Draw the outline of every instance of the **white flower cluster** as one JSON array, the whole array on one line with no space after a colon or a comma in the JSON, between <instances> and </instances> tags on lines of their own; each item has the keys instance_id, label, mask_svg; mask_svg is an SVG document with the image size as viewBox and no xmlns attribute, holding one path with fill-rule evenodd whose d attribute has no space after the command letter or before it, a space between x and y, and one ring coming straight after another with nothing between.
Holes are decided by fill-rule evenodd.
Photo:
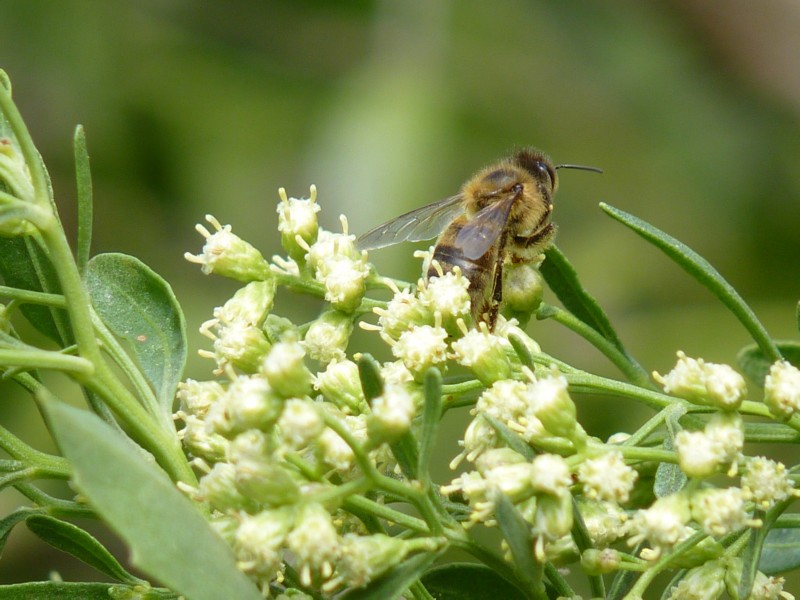
<instances>
[{"instance_id":1,"label":"white flower cluster","mask_svg":"<svg viewBox=\"0 0 800 600\"><path fill-rule=\"evenodd\" d=\"M711 363L706 362L702 359L694 359L679 351L677 364L667 375L653 374L654 378L663 386L666 392L698 404L708 405L724 410L736 410L747 395L746 385L743 377L728 365Z\"/></svg>"},{"instance_id":2,"label":"white flower cluster","mask_svg":"<svg viewBox=\"0 0 800 600\"><path fill-rule=\"evenodd\" d=\"M509 502L529 526L537 561L574 556L573 527L581 523L594 546L582 554L581 563L591 574L646 567L690 538L706 537L683 558L690 569L670 593L675 597L718 597L741 566L734 557L722 557L720 538L762 526L752 510L767 510L798 494L785 466L768 458L744 456L745 426L741 414L752 409L743 377L732 368L679 354L671 372L653 377L692 418L675 424L674 446L656 450L638 435L616 434L605 444L589 436L579 423L569 385L575 385L575 370L563 363L560 372L513 320L499 316L494 327L472 321L470 283L458 269L446 273L434 262L435 275L405 289L375 273L342 218L342 234L319 229L315 189L309 199L288 198L282 189L278 225L286 257L275 257L268 267L258 252L210 217L215 233L199 228L206 240L202 255L188 257L210 271L247 283L200 328L215 346L203 355L213 358L224 381L184 381L179 390L180 439L203 475L197 487L185 492L211 509L213 523L234 550L240 568L267 590L290 564L302 584L328 595L367 584L415 550L438 550L443 540L421 534L417 538L369 534L347 506L347 498L368 491L359 501L373 502L383 521L401 485L420 499L413 454L402 456L426 423L421 423L430 368L474 375L470 381L445 384L443 403L475 393L472 417L450 468L467 467L439 489L444 496L459 495L468 504L463 526L504 524L498 508ZM800 407L800 370L781 360L772 365L764 383L764 402L776 419L791 419ZM508 314L530 314L541 301L541 277L533 264L510 265L503 288ZM647 472L650 451L677 463L689 484L644 506L640 472ZM319 316L301 326L270 313L281 286L306 292L326 301ZM355 322L371 309L378 316L376 325L360 323L363 329L377 331L394 358L383 365L348 348ZM758 574L755 589L776 597L783 594L781 581ZM390 288L394 295L386 302L364 298L369 286ZM623 543L644 546L637 557L625 553Z\"/></svg>"}]
</instances>

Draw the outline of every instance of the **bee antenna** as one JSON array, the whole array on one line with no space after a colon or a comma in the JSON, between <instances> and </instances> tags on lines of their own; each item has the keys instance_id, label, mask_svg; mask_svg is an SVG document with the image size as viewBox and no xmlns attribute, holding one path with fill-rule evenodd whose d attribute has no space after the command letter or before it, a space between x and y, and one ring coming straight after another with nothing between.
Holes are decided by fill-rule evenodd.
<instances>
[{"instance_id":1,"label":"bee antenna","mask_svg":"<svg viewBox=\"0 0 800 600\"><path fill-rule=\"evenodd\" d=\"M603 169L596 167L583 165L571 164L561 164L555 166L555 169L560 169L564 168L582 170L590 171L599 173L603 173Z\"/></svg>"}]
</instances>

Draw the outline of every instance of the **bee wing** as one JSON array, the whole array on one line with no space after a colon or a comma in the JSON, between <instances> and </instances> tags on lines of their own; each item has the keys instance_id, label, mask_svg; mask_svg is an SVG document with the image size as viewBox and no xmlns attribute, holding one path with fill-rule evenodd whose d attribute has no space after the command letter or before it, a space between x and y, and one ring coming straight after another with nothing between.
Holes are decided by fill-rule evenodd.
<instances>
[{"instance_id":1,"label":"bee wing","mask_svg":"<svg viewBox=\"0 0 800 600\"><path fill-rule=\"evenodd\" d=\"M406 241L420 241L434 238L453 220L464 212L461 193L453 196L413 210L397 217L373 229L359 237L357 241L357 248L364 250L369 250L388 246Z\"/></svg>"},{"instance_id":2,"label":"bee wing","mask_svg":"<svg viewBox=\"0 0 800 600\"><path fill-rule=\"evenodd\" d=\"M477 260L485 254L501 235L507 224L511 209L516 199L515 195L509 195L506 199L489 205L477 212L464 226L458 233L455 240L455 247L461 249L465 257L471 260Z\"/></svg>"}]
</instances>

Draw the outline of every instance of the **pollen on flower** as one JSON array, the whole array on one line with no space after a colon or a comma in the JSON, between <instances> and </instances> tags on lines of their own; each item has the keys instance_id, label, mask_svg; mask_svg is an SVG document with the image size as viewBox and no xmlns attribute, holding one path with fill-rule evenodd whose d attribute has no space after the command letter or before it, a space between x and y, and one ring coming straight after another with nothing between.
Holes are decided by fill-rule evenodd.
<instances>
[{"instance_id":1,"label":"pollen on flower","mask_svg":"<svg viewBox=\"0 0 800 600\"><path fill-rule=\"evenodd\" d=\"M692 432L683 430L677 433L675 440L675 445L677 450L680 469L689 477L706 477L716 472L717 468L723 461L725 456L719 443L702 431L696 431Z\"/></svg>"},{"instance_id":2,"label":"pollen on flower","mask_svg":"<svg viewBox=\"0 0 800 600\"><path fill-rule=\"evenodd\" d=\"M596 458L586 460L578 469L579 480L584 484L586 497L593 499L598 499L622 504L628 501L632 489L638 476L637 472L625 463L621 451L610 451Z\"/></svg>"},{"instance_id":3,"label":"pollen on flower","mask_svg":"<svg viewBox=\"0 0 800 600\"><path fill-rule=\"evenodd\" d=\"M793 483L789 478L784 464L762 457L755 457L747 461L744 474L741 479L741 486L745 499L753 501L763 510L768 510L777 503L793 495L798 495Z\"/></svg>"},{"instance_id":4,"label":"pollen on flower","mask_svg":"<svg viewBox=\"0 0 800 600\"><path fill-rule=\"evenodd\" d=\"M630 535L627 542L629 546L635 546L645 540L650 542L653 552L647 554L649 559L657 559L663 550L671 548L694 532L687 524L691 517L688 500L684 496L675 494L657 499L650 508L636 511L627 524L626 529Z\"/></svg>"},{"instance_id":5,"label":"pollen on flower","mask_svg":"<svg viewBox=\"0 0 800 600\"><path fill-rule=\"evenodd\" d=\"M378 323L379 329L386 335L395 340L403 333L413 326L433 323L433 315L424 306L417 296L407 289L396 291L385 309L377 307L372 310L379 316Z\"/></svg>"},{"instance_id":6,"label":"pollen on flower","mask_svg":"<svg viewBox=\"0 0 800 600\"><path fill-rule=\"evenodd\" d=\"M440 326L423 325L414 327L402 333L397 341L392 347L393 355L403 361L404 365L413 373L421 375L430 367L446 361L447 357L447 332Z\"/></svg>"},{"instance_id":7,"label":"pollen on flower","mask_svg":"<svg viewBox=\"0 0 800 600\"><path fill-rule=\"evenodd\" d=\"M419 298L423 305L434 314L439 314L444 322L454 322L457 318L466 316L470 314L470 297L467 289L471 282L462 275L461 271L457 266L454 271L438 276L431 277L419 291Z\"/></svg>"},{"instance_id":8,"label":"pollen on flower","mask_svg":"<svg viewBox=\"0 0 800 600\"><path fill-rule=\"evenodd\" d=\"M781 418L788 418L800 410L800 369L785 361L777 361L771 366L764 383L764 401L772 413Z\"/></svg>"},{"instance_id":9,"label":"pollen on flower","mask_svg":"<svg viewBox=\"0 0 800 600\"><path fill-rule=\"evenodd\" d=\"M760 521L749 519L745 510L744 497L740 489L732 487L724 489L704 489L692 494L690 498L692 517L711 536L720 537L746 526L760 526Z\"/></svg>"}]
</instances>

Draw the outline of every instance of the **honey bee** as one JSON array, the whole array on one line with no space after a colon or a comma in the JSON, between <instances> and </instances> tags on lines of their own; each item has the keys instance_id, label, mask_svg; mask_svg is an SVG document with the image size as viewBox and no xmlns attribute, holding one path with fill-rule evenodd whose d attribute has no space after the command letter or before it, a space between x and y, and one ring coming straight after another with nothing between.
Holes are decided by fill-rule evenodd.
<instances>
[{"instance_id":1,"label":"honey bee","mask_svg":"<svg viewBox=\"0 0 800 600\"><path fill-rule=\"evenodd\" d=\"M546 155L532 148L525 148L502 160L479 171L463 185L458 194L401 215L373 229L360 237L357 243L360 249L371 250L406 241L422 241L438 236L427 277L438 275L434 260L446 274L457 267L468 280L473 322L484 321L493 331L502 299L503 264L509 263L528 263L536 260L554 239L556 227L550 219L553 208L552 198L558 186L557 169L572 168L603 172L597 168L570 164L554 165Z\"/></svg>"}]
</instances>

